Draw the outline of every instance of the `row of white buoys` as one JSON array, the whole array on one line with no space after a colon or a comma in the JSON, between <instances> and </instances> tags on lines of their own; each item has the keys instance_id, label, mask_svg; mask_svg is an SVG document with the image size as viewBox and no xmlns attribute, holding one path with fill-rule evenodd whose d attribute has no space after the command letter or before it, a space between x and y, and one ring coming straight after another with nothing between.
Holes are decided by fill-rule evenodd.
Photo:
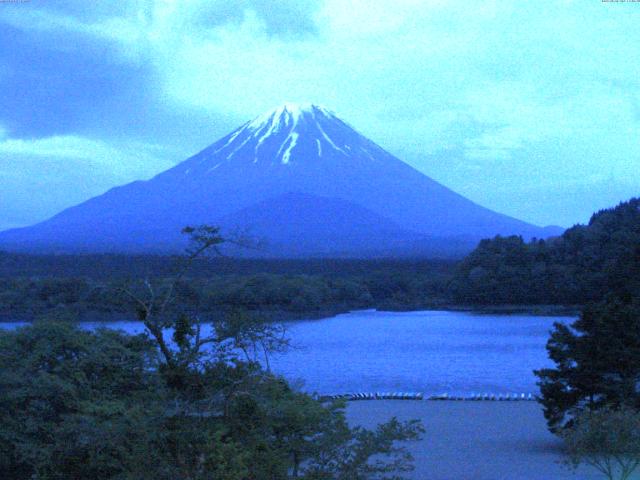
<instances>
[{"instance_id":1,"label":"row of white buoys","mask_svg":"<svg viewBox=\"0 0 640 480\"><path fill-rule=\"evenodd\" d=\"M497 394L491 393L477 394L473 394L469 396L452 396L445 393L438 395L432 395L427 398L429 400L456 400L460 401L464 400L469 401L534 401L538 398L530 393L528 394L523 393L519 394Z\"/></svg>"},{"instance_id":2,"label":"row of white buoys","mask_svg":"<svg viewBox=\"0 0 640 480\"><path fill-rule=\"evenodd\" d=\"M519 394L499 394L489 393L465 395L449 395L448 393L427 396L426 400L439 401L447 400L448 401L534 401L538 398L530 393L528 394L523 393ZM317 398L324 400L332 400L341 399L353 401L354 400L378 400L382 399L397 400L424 400L424 393L408 392L391 392L377 393L351 393L321 396Z\"/></svg>"},{"instance_id":3,"label":"row of white buoys","mask_svg":"<svg viewBox=\"0 0 640 480\"><path fill-rule=\"evenodd\" d=\"M333 395L322 397L320 398L331 399L360 400L375 400L382 399L405 400L421 400L424 398L423 393L409 392L395 392L379 393L352 393Z\"/></svg>"},{"instance_id":4,"label":"row of white buoys","mask_svg":"<svg viewBox=\"0 0 640 480\"><path fill-rule=\"evenodd\" d=\"M380 393L376 394L376 399L389 399L410 400L422 400L424 396L423 397L423 393L407 392L391 392L387 393Z\"/></svg>"}]
</instances>

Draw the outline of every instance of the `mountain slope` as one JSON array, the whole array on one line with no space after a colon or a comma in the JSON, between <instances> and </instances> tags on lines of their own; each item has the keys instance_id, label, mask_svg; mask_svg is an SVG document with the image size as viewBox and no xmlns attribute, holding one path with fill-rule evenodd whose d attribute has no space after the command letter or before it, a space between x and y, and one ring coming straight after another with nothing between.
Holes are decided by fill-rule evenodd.
<instances>
[{"instance_id":1,"label":"mountain slope","mask_svg":"<svg viewBox=\"0 0 640 480\"><path fill-rule=\"evenodd\" d=\"M409 240L419 240L421 236L403 229L393 222L359 205L343 200L292 192L262 201L221 218L217 223L228 232L238 231L246 233L253 237L266 240L263 250L266 254L294 256L311 254L320 256L329 254L340 255L368 254L373 255L397 248Z\"/></svg>"},{"instance_id":2,"label":"mountain slope","mask_svg":"<svg viewBox=\"0 0 640 480\"><path fill-rule=\"evenodd\" d=\"M0 245L51 250L172 250L180 247L179 229L187 224L218 223L240 211L291 192L339 201L358 206L398 226L398 245L408 231L423 237L455 237L473 240L497 234L520 234L526 237L549 235L543 229L481 207L429 178L390 154L322 107L286 104L249 122L189 159L145 182L136 182L113 189L98 197L66 210L46 221L31 227L0 233ZM314 213L305 208L268 228L274 237L284 238L288 227ZM335 238L350 238L351 224L338 222L336 215L326 218L328 230L334 222ZM255 209L241 214L247 226L260 221ZM328 238L325 252L342 250L342 246ZM370 248L375 247L377 231L372 228L368 235ZM303 229L294 242L314 243L309 239L302 242Z\"/></svg>"}]
</instances>

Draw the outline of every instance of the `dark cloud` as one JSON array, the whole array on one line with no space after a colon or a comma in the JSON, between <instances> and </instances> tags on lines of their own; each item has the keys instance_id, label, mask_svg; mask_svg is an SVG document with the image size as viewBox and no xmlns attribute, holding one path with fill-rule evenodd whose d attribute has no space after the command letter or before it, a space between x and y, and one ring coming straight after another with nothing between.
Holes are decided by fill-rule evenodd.
<instances>
[{"instance_id":1,"label":"dark cloud","mask_svg":"<svg viewBox=\"0 0 640 480\"><path fill-rule=\"evenodd\" d=\"M29 2L25 5L19 5L20 8L29 8L33 10L43 11L58 15L68 16L83 22L90 22L99 21L114 17L122 17L139 14L140 12L149 13L153 5L152 1L143 3L129 0L107 1L58 0L52 0L50 1L33 1Z\"/></svg>"},{"instance_id":2,"label":"dark cloud","mask_svg":"<svg viewBox=\"0 0 640 480\"><path fill-rule=\"evenodd\" d=\"M103 138L135 138L148 142L173 145L184 145L184 156L193 153L192 149L203 147L225 133L229 126L242 119L232 119L166 103L159 89L159 81L151 64L143 60L135 63L125 61L114 53L115 46L109 41L66 31L29 32L3 24L0 30L0 64L3 68L0 78L0 125L13 138L37 138L55 135L72 134Z\"/></svg>"},{"instance_id":3,"label":"dark cloud","mask_svg":"<svg viewBox=\"0 0 640 480\"><path fill-rule=\"evenodd\" d=\"M160 83L151 60L142 55L133 60L118 54L120 46L114 41L70 29L33 29L26 24L4 23L0 16L0 124L12 138L35 138L68 133L102 137L137 137L145 140L166 142L180 140L184 143L196 145L225 132L231 122L247 120L216 117L181 106L167 105L159 89ZM248 11L253 11L264 24L269 35L304 36L315 32L314 13L318 7L318 2L254 0L230 0L204 3L194 10L193 22L204 28L243 21ZM42 12L61 18L69 18L86 25L115 17L150 13L151 3L144 4L142 10L137 2L83 2L60 0L55 2L20 4L27 10Z\"/></svg>"},{"instance_id":4,"label":"dark cloud","mask_svg":"<svg viewBox=\"0 0 640 480\"><path fill-rule=\"evenodd\" d=\"M153 73L149 65L124 63L114 56L109 42L98 41L86 36L64 32L29 32L4 24L0 30L0 62L4 67L4 72L0 79L0 89L2 96L0 111L0 122L14 137L36 137L80 131L87 125L108 117L118 117L125 118L136 113L146 101Z\"/></svg>"}]
</instances>

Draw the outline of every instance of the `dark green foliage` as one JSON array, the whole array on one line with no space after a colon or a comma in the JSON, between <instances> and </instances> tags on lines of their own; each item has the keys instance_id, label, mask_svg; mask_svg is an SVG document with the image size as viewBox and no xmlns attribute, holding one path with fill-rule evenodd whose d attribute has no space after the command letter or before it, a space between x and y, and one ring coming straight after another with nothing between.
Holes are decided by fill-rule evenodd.
<instances>
[{"instance_id":1,"label":"dark green foliage","mask_svg":"<svg viewBox=\"0 0 640 480\"><path fill-rule=\"evenodd\" d=\"M175 358L186 359L171 369L147 336L131 336L107 330L88 332L62 322L40 322L31 326L0 334L0 478L25 479L213 479L232 480L306 478L347 479L381 478L409 468L410 457L396 441L416 439L422 430L416 422L401 423L393 421L373 432L347 427L342 403L326 405L291 389L285 381L262 370L259 365L230 355L225 346L228 336L211 343L214 349L193 361L177 352L187 353L195 338L186 328L183 347L175 346Z\"/></svg>"},{"instance_id":2,"label":"dark green foliage","mask_svg":"<svg viewBox=\"0 0 640 480\"><path fill-rule=\"evenodd\" d=\"M311 450L312 456L309 464L306 469L304 478L316 480L364 480L373 478L378 479L400 479L402 472L410 471L411 456L396 443L397 438L412 439L417 439L424 430L417 421L402 423L394 419L380 426L374 431L370 431L360 428L350 430L342 418L337 415L330 419L331 424L326 427L327 433L320 438L316 438ZM390 456L393 460L387 463L379 461L372 461L371 457L379 455Z\"/></svg>"},{"instance_id":3,"label":"dark green foliage","mask_svg":"<svg viewBox=\"0 0 640 480\"><path fill-rule=\"evenodd\" d=\"M602 300L607 293L613 292L620 296L640 296L640 199L633 199L610 209L601 211L593 215L587 226L578 225L568 230L560 237L545 241L536 239L526 244L521 237L497 237L492 240L484 240L459 266L451 285L451 291L454 302L468 304L555 304L580 305Z\"/></svg>"},{"instance_id":4,"label":"dark green foliage","mask_svg":"<svg viewBox=\"0 0 640 480\"><path fill-rule=\"evenodd\" d=\"M216 276L246 276L261 273L277 275L299 275L303 274L336 278L363 277L373 272L382 273L386 272L403 274L430 275L448 274L456 262L451 260L409 259L384 258L380 259L334 259L330 258L288 259L255 259L224 257L206 257L194 262L189 271L189 278L208 278ZM0 278L86 278L101 280L153 277L164 278L174 275L176 271L175 264L184 257L178 256L108 254L63 254L57 255L9 253L0 251Z\"/></svg>"},{"instance_id":5,"label":"dark green foliage","mask_svg":"<svg viewBox=\"0 0 640 480\"><path fill-rule=\"evenodd\" d=\"M189 317L185 314L181 314L176 321L174 331L172 338L177 347L181 350L188 348L189 342L189 338L196 334L196 332Z\"/></svg>"},{"instance_id":6,"label":"dark green foliage","mask_svg":"<svg viewBox=\"0 0 640 480\"><path fill-rule=\"evenodd\" d=\"M418 263L392 264L387 272L379 264L371 263L369 271L365 262L360 262L361 272L353 265L343 272L304 274L263 273L243 274L213 273L205 278L191 272L175 284L175 302L171 305L176 315L197 313L207 316L216 316L239 309L259 312L271 317L288 318L328 315L352 309L372 308L391 309L411 309L437 305L446 302L446 285L450 278L451 264L440 266ZM39 278L10 277L0 279L0 314L13 319L19 318L32 319L42 315L50 317L53 311L62 318L75 319L125 318L140 309L120 289L123 282L117 278L90 278L49 277ZM130 291L137 294L145 291L146 287L142 281L129 282ZM173 277L148 277L158 286L169 285ZM141 311L137 311L138 319L146 314ZM178 265L182 260L173 259Z\"/></svg>"},{"instance_id":7,"label":"dark green foliage","mask_svg":"<svg viewBox=\"0 0 640 480\"><path fill-rule=\"evenodd\" d=\"M557 432L581 411L625 404L640 407L640 304L637 300L611 298L606 301L585 308L579 319L570 326L556 323L547 344L548 355L556 363L556 368L539 370L535 372L539 379L545 416L551 429Z\"/></svg>"},{"instance_id":8,"label":"dark green foliage","mask_svg":"<svg viewBox=\"0 0 640 480\"><path fill-rule=\"evenodd\" d=\"M132 472L138 468L144 469L147 461L153 461L153 452L142 452L134 461L130 453L146 442L150 424L160 415L158 399L163 398L163 390L156 376L148 374L158 366L155 347L146 338L128 336L105 330L90 333L78 330L67 323L39 323L15 332L3 332L0 337L0 438L3 454L0 472L1 478L52 478L111 478L127 464Z\"/></svg>"},{"instance_id":9,"label":"dark green foliage","mask_svg":"<svg viewBox=\"0 0 640 480\"><path fill-rule=\"evenodd\" d=\"M146 335L132 336L105 330L89 333L62 321L40 323L11 332L0 332L0 478L43 480L63 479L248 480L302 478L344 479L387 478L409 468L411 457L395 442L416 439L422 430L417 422L382 424L376 432L348 428L341 403L325 405L302 393L294 391L284 380L264 370L255 358L259 351L268 362L268 353L288 346L281 329L247 312L235 311L204 329L197 313L201 300L182 280L197 257L223 242L215 228L204 226L185 230L193 241L175 277L158 282L147 280L122 285L119 291L128 298L146 327Z\"/></svg>"}]
</instances>

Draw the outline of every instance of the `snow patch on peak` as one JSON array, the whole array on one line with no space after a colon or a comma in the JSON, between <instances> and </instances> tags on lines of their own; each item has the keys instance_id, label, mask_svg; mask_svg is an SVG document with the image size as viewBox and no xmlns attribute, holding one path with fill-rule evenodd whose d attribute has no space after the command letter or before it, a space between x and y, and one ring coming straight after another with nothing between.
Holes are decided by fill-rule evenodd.
<instances>
[{"instance_id":1,"label":"snow patch on peak","mask_svg":"<svg viewBox=\"0 0 640 480\"><path fill-rule=\"evenodd\" d=\"M309 103L299 103L288 102L260 115L243 126L242 130L249 132L248 138L241 144L240 149L251 137L257 140L254 149L254 163L258 163L259 151L263 144L273 135L283 131L288 133L275 158L281 157L281 163L285 164L289 163L292 150L296 145L300 134L296 130L298 125L301 121L314 123L321 132L324 138L329 139L318 123L319 118L330 119L338 118L327 108ZM328 140L331 146L345 153L344 151L336 147L332 141ZM321 156L320 142L318 140L318 151ZM235 154L238 149L234 149L229 156Z\"/></svg>"},{"instance_id":2,"label":"snow patch on peak","mask_svg":"<svg viewBox=\"0 0 640 480\"><path fill-rule=\"evenodd\" d=\"M309 103L299 103L287 102L275 108L258 116L247 124L247 127L254 131L259 130L263 130L266 125L270 127L265 134L268 134L275 130L283 127L293 129L304 116L309 116L312 120L317 115L328 117L335 118L335 114L327 108Z\"/></svg>"},{"instance_id":3,"label":"snow patch on peak","mask_svg":"<svg viewBox=\"0 0 640 480\"><path fill-rule=\"evenodd\" d=\"M285 102L285 103L275 109L275 110L283 113L287 112L294 117L300 117L303 113L308 112L313 113L313 105L309 103L301 103Z\"/></svg>"},{"instance_id":4,"label":"snow patch on peak","mask_svg":"<svg viewBox=\"0 0 640 480\"><path fill-rule=\"evenodd\" d=\"M289 144L289 145L282 157L282 163L284 164L288 164L289 162L292 149L296 146L299 137L298 133L292 132L290 136L289 138L288 136Z\"/></svg>"}]
</instances>

